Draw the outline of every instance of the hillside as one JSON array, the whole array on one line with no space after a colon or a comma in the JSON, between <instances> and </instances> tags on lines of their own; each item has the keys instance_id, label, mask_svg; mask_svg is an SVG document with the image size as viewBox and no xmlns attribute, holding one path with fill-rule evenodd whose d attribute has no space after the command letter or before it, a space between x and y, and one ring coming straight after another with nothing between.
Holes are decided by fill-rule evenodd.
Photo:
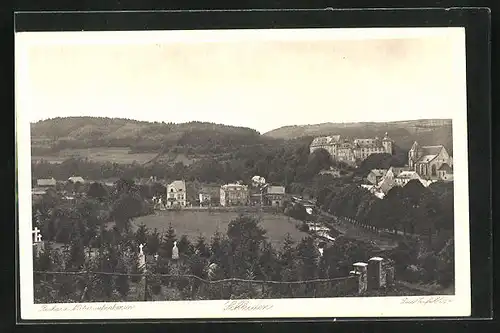
<instances>
[{"instance_id":1,"label":"hillside","mask_svg":"<svg viewBox=\"0 0 500 333\"><path fill-rule=\"evenodd\" d=\"M342 136L353 138L366 138L378 136L383 136L384 132L388 132L390 137L396 142L399 147L406 150L410 149L414 141L418 141L421 145L428 145L443 144L448 151L452 152L452 127L451 120L447 119L434 119L432 120L416 120L378 123L372 122L350 123L325 123L312 125L296 126L287 126L279 128L263 134L265 136L276 139L288 139L306 136L317 136L338 134Z\"/></svg>"},{"instance_id":2,"label":"hillside","mask_svg":"<svg viewBox=\"0 0 500 333\"><path fill-rule=\"evenodd\" d=\"M236 127L212 123L192 122L179 124L137 121L128 119L81 117L70 117L66 118L56 118L37 122L31 125L31 140L34 155L45 155L67 149L92 148L99 147L127 147L133 152L158 152L172 149L179 146L192 148L202 153L217 153L218 147L235 147L258 144L270 140L261 137L259 132L250 128Z\"/></svg>"}]
</instances>

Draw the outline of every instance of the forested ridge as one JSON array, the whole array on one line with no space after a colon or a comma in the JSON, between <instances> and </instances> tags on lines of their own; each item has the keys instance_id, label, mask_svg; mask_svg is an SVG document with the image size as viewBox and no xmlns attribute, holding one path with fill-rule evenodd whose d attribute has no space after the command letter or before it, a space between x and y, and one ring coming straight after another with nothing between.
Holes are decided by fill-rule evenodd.
<instances>
[{"instance_id":1,"label":"forested ridge","mask_svg":"<svg viewBox=\"0 0 500 333\"><path fill-rule=\"evenodd\" d=\"M424 145L443 144L451 154L452 150L451 121L430 125L426 125L425 121L392 122L382 123L360 123L348 125L327 123L315 125L287 127L274 130L263 135L254 129L204 122L191 122L178 124L161 122L149 122L118 118L76 117L67 117L44 120L31 124L31 131L33 154L40 155L52 153L65 149L101 147L126 147L136 152L159 152L163 149L180 148L183 152L206 153L222 153L237 150L242 146L252 146L264 144L279 145L285 140L301 138L312 138L316 136L339 134L348 138L366 138L378 136L382 137L386 131L394 141L403 149L408 150L415 140Z\"/></svg>"}]
</instances>

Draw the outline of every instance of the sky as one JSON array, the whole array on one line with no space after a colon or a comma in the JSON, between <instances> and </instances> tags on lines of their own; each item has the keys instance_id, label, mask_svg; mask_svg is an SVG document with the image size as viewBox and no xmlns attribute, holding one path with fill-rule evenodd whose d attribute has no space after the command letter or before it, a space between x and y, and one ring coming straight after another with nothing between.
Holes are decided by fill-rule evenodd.
<instances>
[{"instance_id":1,"label":"sky","mask_svg":"<svg viewBox=\"0 0 500 333\"><path fill-rule=\"evenodd\" d=\"M384 37L338 38L333 34L320 38L296 38L278 34L274 37L259 38L262 34L238 39L230 38L206 38L144 40L131 38L126 42L106 42L104 33L89 41L82 33L44 43L40 37L37 43L24 41L24 53L16 61L24 74L18 93L29 99L28 117L31 122L54 117L83 116L117 117L141 120L170 122L205 121L253 128L263 133L282 126L331 122L392 121L425 118L452 118L453 113L464 109L465 97L465 51L463 34L452 29L434 34L390 35Z\"/></svg>"}]
</instances>

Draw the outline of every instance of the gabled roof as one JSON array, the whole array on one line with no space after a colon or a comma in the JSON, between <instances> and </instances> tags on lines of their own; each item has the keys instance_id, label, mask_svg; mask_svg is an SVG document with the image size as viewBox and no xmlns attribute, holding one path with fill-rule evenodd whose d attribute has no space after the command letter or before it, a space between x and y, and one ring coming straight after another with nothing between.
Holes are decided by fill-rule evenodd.
<instances>
[{"instance_id":1,"label":"gabled roof","mask_svg":"<svg viewBox=\"0 0 500 333\"><path fill-rule=\"evenodd\" d=\"M419 178L418 173L414 171L402 171L397 177L397 178L406 179Z\"/></svg>"},{"instance_id":2,"label":"gabled roof","mask_svg":"<svg viewBox=\"0 0 500 333\"><path fill-rule=\"evenodd\" d=\"M443 163L445 164L442 164L440 168L437 170L441 171L445 171L452 174L453 170L447 163Z\"/></svg>"},{"instance_id":3,"label":"gabled roof","mask_svg":"<svg viewBox=\"0 0 500 333\"><path fill-rule=\"evenodd\" d=\"M422 152L423 155L438 155L444 147L443 145L437 145L433 146L423 146L420 148Z\"/></svg>"},{"instance_id":4,"label":"gabled roof","mask_svg":"<svg viewBox=\"0 0 500 333\"><path fill-rule=\"evenodd\" d=\"M434 155L425 155L419 158L416 162L417 163L428 163L435 159L437 156L437 154L432 154Z\"/></svg>"},{"instance_id":5,"label":"gabled roof","mask_svg":"<svg viewBox=\"0 0 500 333\"><path fill-rule=\"evenodd\" d=\"M267 193L270 194L285 194L285 187L281 186L269 186L267 189Z\"/></svg>"},{"instance_id":6,"label":"gabled roof","mask_svg":"<svg viewBox=\"0 0 500 333\"><path fill-rule=\"evenodd\" d=\"M68 181L75 183L77 182L84 183L84 179L82 177L78 176L73 176L68 178Z\"/></svg>"},{"instance_id":7,"label":"gabled roof","mask_svg":"<svg viewBox=\"0 0 500 333\"><path fill-rule=\"evenodd\" d=\"M395 176L397 177L401 172L405 171L409 171L409 168L407 167L390 167L389 171L390 169L394 175Z\"/></svg>"},{"instance_id":8,"label":"gabled roof","mask_svg":"<svg viewBox=\"0 0 500 333\"><path fill-rule=\"evenodd\" d=\"M386 174L388 170L384 169L373 169L369 172L371 173L378 177L378 176L382 177Z\"/></svg>"},{"instance_id":9,"label":"gabled roof","mask_svg":"<svg viewBox=\"0 0 500 333\"><path fill-rule=\"evenodd\" d=\"M174 181L168 185L168 188L174 188L175 190L180 192L181 191L185 192L186 190L186 188L185 181L181 180L177 180L175 181Z\"/></svg>"}]
</instances>

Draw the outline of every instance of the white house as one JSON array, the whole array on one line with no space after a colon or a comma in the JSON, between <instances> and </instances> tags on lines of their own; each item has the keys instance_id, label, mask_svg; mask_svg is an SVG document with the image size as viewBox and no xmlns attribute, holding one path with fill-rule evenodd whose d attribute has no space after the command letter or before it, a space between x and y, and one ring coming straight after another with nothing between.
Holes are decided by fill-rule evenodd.
<instances>
[{"instance_id":1,"label":"white house","mask_svg":"<svg viewBox=\"0 0 500 333\"><path fill-rule=\"evenodd\" d=\"M167 185L167 207L175 207L173 206L182 207L186 207L186 185L184 180L177 180Z\"/></svg>"}]
</instances>

